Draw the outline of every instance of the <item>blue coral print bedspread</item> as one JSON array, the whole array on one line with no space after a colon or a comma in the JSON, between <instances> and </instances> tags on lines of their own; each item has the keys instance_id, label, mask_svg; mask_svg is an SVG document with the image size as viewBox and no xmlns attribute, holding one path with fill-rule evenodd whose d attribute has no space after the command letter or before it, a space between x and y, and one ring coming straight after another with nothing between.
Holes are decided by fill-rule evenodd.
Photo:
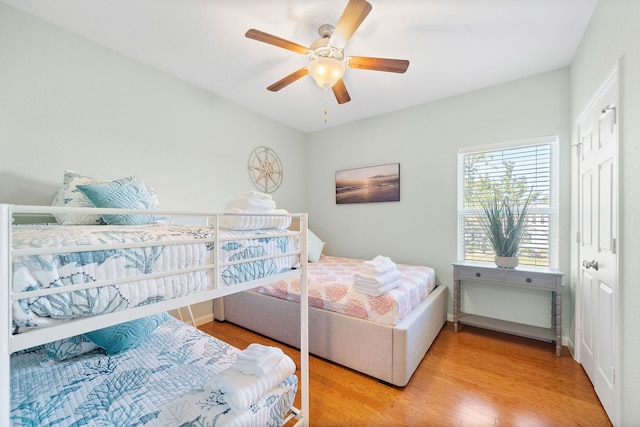
<instances>
[{"instance_id":1,"label":"blue coral print bedspread","mask_svg":"<svg viewBox=\"0 0 640 427\"><path fill-rule=\"evenodd\" d=\"M239 350L171 317L148 337L140 346L109 357L100 349L61 362L48 363L42 346L11 354L11 418L13 426L180 426L279 426L293 402L297 388L297 377L291 376L240 415L236 417L224 401L224 395L218 390L205 390L215 375L232 364Z\"/></svg>"},{"instance_id":2,"label":"blue coral print bedspread","mask_svg":"<svg viewBox=\"0 0 640 427\"><path fill-rule=\"evenodd\" d=\"M175 225L118 226L103 225L99 226L15 226L11 238L14 249L46 248L106 244L133 245L122 249L108 249L79 252L75 248L63 253L44 255L27 255L13 258L13 290L16 292L126 278L131 282L26 299L15 302L13 308L13 333L19 333L29 328L49 326L71 318L101 314L182 296L213 288L213 270L179 271L215 263L214 243L204 241L213 237L213 231L210 227ZM220 263L248 260L221 268L219 286L230 285L268 276L290 270L297 260L296 255L265 259L256 259L271 254L285 254L295 249L294 237L283 236L284 230L258 230L249 232L220 231ZM174 272L170 275L152 278L141 275ZM144 247L132 247L136 244L152 244ZM168 242L182 242L174 245L163 245ZM259 236L248 239L248 234Z\"/></svg>"}]
</instances>

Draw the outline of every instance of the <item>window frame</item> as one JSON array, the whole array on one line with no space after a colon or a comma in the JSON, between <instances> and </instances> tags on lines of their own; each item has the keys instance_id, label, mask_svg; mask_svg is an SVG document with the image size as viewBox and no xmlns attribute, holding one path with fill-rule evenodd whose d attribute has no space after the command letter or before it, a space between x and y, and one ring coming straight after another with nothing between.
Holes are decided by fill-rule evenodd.
<instances>
[{"instance_id":1,"label":"window frame","mask_svg":"<svg viewBox=\"0 0 640 427\"><path fill-rule=\"evenodd\" d=\"M464 164L465 156L470 155L537 146L548 145L550 148L549 169L549 208L532 208L529 213L540 213L549 215L549 268L557 268L559 261L558 245L559 239L558 231L559 227L559 217L558 213L559 199L559 157L559 140L557 136L542 137L496 143L462 148L458 150L457 178L458 176L457 193L457 259L465 261L465 237L464 220L467 215L485 214L479 209L464 209L465 196L464 179ZM484 261L471 261L475 263Z\"/></svg>"}]
</instances>

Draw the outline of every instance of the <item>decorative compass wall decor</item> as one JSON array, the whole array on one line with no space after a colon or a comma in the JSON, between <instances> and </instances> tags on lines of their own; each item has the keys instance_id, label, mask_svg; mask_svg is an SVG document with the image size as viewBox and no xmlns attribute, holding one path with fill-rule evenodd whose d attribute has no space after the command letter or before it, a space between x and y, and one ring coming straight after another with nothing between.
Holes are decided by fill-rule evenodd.
<instances>
[{"instance_id":1,"label":"decorative compass wall decor","mask_svg":"<svg viewBox=\"0 0 640 427\"><path fill-rule=\"evenodd\" d=\"M275 192L281 185L283 178L283 170L281 161L275 151L265 146L261 146L254 149L249 157L248 170L250 177L255 187L261 191L267 193Z\"/></svg>"}]
</instances>

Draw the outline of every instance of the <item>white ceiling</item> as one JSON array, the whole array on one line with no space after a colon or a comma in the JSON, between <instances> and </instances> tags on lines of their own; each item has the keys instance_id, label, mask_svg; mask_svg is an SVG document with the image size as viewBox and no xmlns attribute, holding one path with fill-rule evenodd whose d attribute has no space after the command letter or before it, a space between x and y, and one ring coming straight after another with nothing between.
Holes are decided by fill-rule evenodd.
<instances>
[{"instance_id":1,"label":"white ceiling","mask_svg":"<svg viewBox=\"0 0 640 427\"><path fill-rule=\"evenodd\" d=\"M335 25L348 0L1 0L6 3L180 79L191 83L305 133L362 119L570 65L597 0L368 0L374 8L345 47L345 55L408 59L411 64L405 74L353 69L348 69L344 81L352 99L349 103L338 105L330 90L328 95L307 76L274 94L265 88L308 63L306 56L243 37L247 29L254 28L306 46L318 38L317 29L323 23ZM325 101L328 108L328 124L323 119Z\"/></svg>"}]
</instances>

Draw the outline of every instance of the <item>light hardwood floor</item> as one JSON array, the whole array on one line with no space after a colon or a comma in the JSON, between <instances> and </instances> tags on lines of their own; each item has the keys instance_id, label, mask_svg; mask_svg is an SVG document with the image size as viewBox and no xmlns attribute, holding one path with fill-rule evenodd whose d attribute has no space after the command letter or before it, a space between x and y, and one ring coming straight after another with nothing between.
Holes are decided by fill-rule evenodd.
<instances>
[{"instance_id":1,"label":"light hardwood floor","mask_svg":"<svg viewBox=\"0 0 640 427\"><path fill-rule=\"evenodd\" d=\"M314 356L310 356L310 426L464 426L518 426L529 427L552 426L584 426L605 427L611 425L583 369L570 355L565 347L560 358L555 356L554 345L470 327L456 334L451 323L447 322L407 386L403 388L386 385L372 378ZM299 352L295 349L226 322L211 322L199 328L241 349L253 342L280 346L299 366ZM296 406L300 405L298 396Z\"/></svg>"}]
</instances>

